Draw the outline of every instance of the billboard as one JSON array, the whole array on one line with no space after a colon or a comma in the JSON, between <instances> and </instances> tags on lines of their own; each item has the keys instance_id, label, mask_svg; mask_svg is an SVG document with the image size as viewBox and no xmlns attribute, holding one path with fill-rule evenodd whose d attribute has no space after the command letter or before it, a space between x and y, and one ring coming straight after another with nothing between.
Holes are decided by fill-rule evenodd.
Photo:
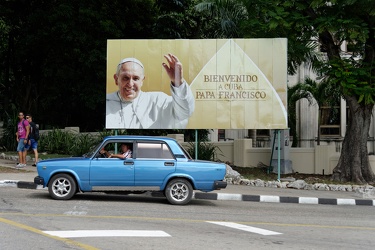
<instances>
[{"instance_id":1,"label":"billboard","mask_svg":"<svg viewBox=\"0 0 375 250\"><path fill-rule=\"evenodd\" d=\"M226 39L182 40L107 40L107 74L106 129L129 129L133 128L154 129L287 129L287 39L282 38L274 39ZM134 99L126 99L126 93Z\"/></svg>"}]
</instances>

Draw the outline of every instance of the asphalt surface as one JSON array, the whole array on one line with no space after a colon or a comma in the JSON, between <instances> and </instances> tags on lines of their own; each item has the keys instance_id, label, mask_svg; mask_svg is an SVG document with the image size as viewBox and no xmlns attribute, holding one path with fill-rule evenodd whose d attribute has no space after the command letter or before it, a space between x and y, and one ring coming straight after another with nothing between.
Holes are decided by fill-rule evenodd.
<instances>
[{"instance_id":1,"label":"asphalt surface","mask_svg":"<svg viewBox=\"0 0 375 250\"><path fill-rule=\"evenodd\" d=\"M228 184L227 188L221 190L217 190L207 193L195 191L194 195L194 199L219 200L231 200L236 201L259 202L288 203L305 204L343 205L358 205L375 206L375 197L373 197L354 192L336 191L301 190L288 188L256 187L252 186ZM31 189L39 189L44 188L33 184L34 178L37 174L36 167L32 167L33 162L28 162L27 166L21 170L16 170L11 173L0 173L0 188L4 186ZM0 166L4 167L13 168L16 166L16 162L11 160L4 159L0 159Z\"/></svg>"}]
</instances>

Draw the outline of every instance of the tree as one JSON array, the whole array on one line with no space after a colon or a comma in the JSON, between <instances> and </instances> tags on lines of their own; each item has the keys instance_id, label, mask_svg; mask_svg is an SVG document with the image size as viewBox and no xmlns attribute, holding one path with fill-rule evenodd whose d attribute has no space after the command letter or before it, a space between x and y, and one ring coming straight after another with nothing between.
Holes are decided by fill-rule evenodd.
<instances>
[{"instance_id":1,"label":"tree","mask_svg":"<svg viewBox=\"0 0 375 250\"><path fill-rule=\"evenodd\" d=\"M327 60L320 60L325 80L336 87L347 102L350 112L348 120L348 125L343 143L342 150L338 164L333 171L332 179L342 181L351 181L357 183L371 183L375 181L375 176L369 163L367 144L368 135L374 103L374 84L375 68L373 64L375 57L375 32L374 28L375 20L375 7L372 1L357 1L340 0L331 2L321 1L311 1L309 5L294 5L300 8L307 25L314 28L310 37L315 37L321 46L322 50L326 52ZM344 42L355 44L351 53L341 49Z\"/></svg>"},{"instance_id":2,"label":"tree","mask_svg":"<svg viewBox=\"0 0 375 250\"><path fill-rule=\"evenodd\" d=\"M196 10L201 13L206 13L209 18L205 19L206 23L205 28L205 37L210 38L225 38L240 37L239 28L239 23L245 19L247 19L248 14L244 6L241 1L231 0L212 0L210 1L203 1L195 6Z\"/></svg>"},{"instance_id":3,"label":"tree","mask_svg":"<svg viewBox=\"0 0 375 250\"><path fill-rule=\"evenodd\" d=\"M308 100L310 105L312 105L314 99L319 106L318 126L321 125L321 117L324 117L328 119L332 119L336 115L336 110L335 106L339 105L340 97L340 93L330 81L315 81L309 78L305 78L304 82L300 82L290 87L288 85L288 124L290 128L290 133L293 137L292 147L296 147L298 142L298 137L296 129L296 102L304 97ZM320 145L320 129L318 129L318 133L317 144ZM329 108L323 111L323 107L327 107Z\"/></svg>"},{"instance_id":4,"label":"tree","mask_svg":"<svg viewBox=\"0 0 375 250\"><path fill-rule=\"evenodd\" d=\"M302 62L311 62L311 67L318 72L331 84L340 91L341 95L347 102L350 112L347 128L339 161L334 171L332 179L342 181L350 181L358 183L371 183L375 181L375 176L369 163L367 144L368 133L374 104L375 66L374 62L375 56L375 6L373 0L334 0L330 1L318 0L288 0L284 1L278 0L244 0L232 2L240 2L247 8L248 18L239 24L239 34L245 37L288 37L288 71L291 75ZM317 44L322 53L316 53ZM345 49L345 44L349 45L350 50Z\"/></svg>"},{"instance_id":5,"label":"tree","mask_svg":"<svg viewBox=\"0 0 375 250\"><path fill-rule=\"evenodd\" d=\"M322 125L322 121L328 120L338 116L337 111L335 107L339 106L340 102L341 95L339 90L329 79L320 81L315 81L309 78L306 78L304 83L306 84L306 89L316 101L318 105L319 109L318 122L318 132L317 145L320 145L321 136L321 132L319 126ZM328 107L328 109L323 109L323 107Z\"/></svg>"},{"instance_id":6,"label":"tree","mask_svg":"<svg viewBox=\"0 0 375 250\"><path fill-rule=\"evenodd\" d=\"M200 24L203 17L194 11L194 7L197 1L198 0L156 0L155 6L158 11L158 14L152 28L154 38L163 39L178 39L201 38L201 31Z\"/></svg>"},{"instance_id":7,"label":"tree","mask_svg":"<svg viewBox=\"0 0 375 250\"><path fill-rule=\"evenodd\" d=\"M375 91L373 82L375 73L374 66L366 67L370 63L364 60L357 65L358 62L348 62L345 60L337 60L337 65L333 59L330 64L331 68L327 72L328 78L339 86L348 105L350 114L349 113L347 128L342 147L342 150L338 164L333 171L332 179L339 181L352 181L358 183L374 183L375 176L371 168L368 155L367 142L374 105L374 99ZM371 46L374 50L375 46L375 39Z\"/></svg>"},{"instance_id":8,"label":"tree","mask_svg":"<svg viewBox=\"0 0 375 250\"><path fill-rule=\"evenodd\" d=\"M106 1L42 0L12 0L0 2L0 55L3 59L0 63L0 120L4 120L4 127L8 127L6 122L12 121L7 114L19 113L17 111L31 112L42 128L60 128L68 126L79 126L82 131L102 130L104 126L105 112L105 88L107 39L188 38L197 38L201 36L199 25L203 16L198 14L194 10L196 0L177 0L173 1L165 0L127 0L125 5L121 0ZM195 132L191 130L170 131L166 130L153 131L149 130L129 131L129 133L160 135L168 133L184 133L186 138L193 141ZM207 137L208 130L199 130L199 138ZM9 130L9 139L14 143L14 133Z\"/></svg>"},{"instance_id":9,"label":"tree","mask_svg":"<svg viewBox=\"0 0 375 250\"><path fill-rule=\"evenodd\" d=\"M289 87L289 85L287 90L288 112L288 123L290 130L290 135L293 139L292 143L292 147L296 147L298 146L299 138L297 131L296 116L296 103L301 99L306 98L311 104L312 100L312 96L308 89L307 90L307 85L304 83L297 83L296 85Z\"/></svg>"},{"instance_id":10,"label":"tree","mask_svg":"<svg viewBox=\"0 0 375 250\"><path fill-rule=\"evenodd\" d=\"M2 59L0 73L0 99L4 110L11 111L12 107L25 112L31 112L42 128L52 127L78 126L83 130L100 130L104 127L105 107L106 45L108 39L125 39L152 38L151 28L157 13L154 7L154 0L127 0L125 6L123 1L82 1L66 0L62 1L30 0L11 0L0 2L0 55ZM2 112L0 119L7 119ZM133 13L143 13L137 16Z\"/></svg>"},{"instance_id":11,"label":"tree","mask_svg":"<svg viewBox=\"0 0 375 250\"><path fill-rule=\"evenodd\" d=\"M375 70L374 66L371 66L375 58L374 50L375 48L374 25L375 21L375 8L372 1L334 1L330 4L327 4L323 1L314 1L311 5L306 8L304 12L312 23L317 32L315 35L319 40L321 47L327 53L327 60L323 62L322 72L328 81L335 85L347 102L350 112L346 134L343 143L341 155L338 164L334 170L333 179L343 181L351 181L359 183L373 182L375 177L368 160L367 140L374 102L373 97L374 93L373 89ZM341 46L344 41L350 44L354 44L351 52L340 50ZM350 59L347 59L342 55L346 53Z\"/></svg>"}]
</instances>

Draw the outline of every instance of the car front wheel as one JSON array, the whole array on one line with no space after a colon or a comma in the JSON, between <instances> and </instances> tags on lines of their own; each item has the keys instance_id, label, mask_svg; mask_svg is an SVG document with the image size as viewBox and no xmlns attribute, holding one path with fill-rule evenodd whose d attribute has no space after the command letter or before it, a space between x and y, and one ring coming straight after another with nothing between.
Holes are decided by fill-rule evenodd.
<instances>
[{"instance_id":1,"label":"car front wheel","mask_svg":"<svg viewBox=\"0 0 375 250\"><path fill-rule=\"evenodd\" d=\"M49 183L48 188L50 196L54 199L61 200L67 200L71 198L75 195L76 191L76 183L75 181L70 175L66 174L58 174L54 176L53 176L50 182Z\"/></svg>"},{"instance_id":2,"label":"car front wheel","mask_svg":"<svg viewBox=\"0 0 375 250\"><path fill-rule=\"evenodd\" d=\"M178 178L180 179L174 179L169 182L166 187L165 194L166 197L171 204L176 205L184 205L188 203L192 198L193 193L193 189L191 184L188 180Z\"/></svg>"}]
</instances>

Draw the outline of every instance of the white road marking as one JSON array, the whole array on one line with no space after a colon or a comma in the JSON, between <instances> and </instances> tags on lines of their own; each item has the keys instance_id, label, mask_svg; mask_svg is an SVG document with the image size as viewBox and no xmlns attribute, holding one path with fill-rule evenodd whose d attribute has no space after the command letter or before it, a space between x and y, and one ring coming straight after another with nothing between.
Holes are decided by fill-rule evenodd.
<instances>
[{"instance_id":1,"label":"white road marking","mask_svg":"<svg viewBox=\"0 0 375 250\"><path fill-rule=\"evenodd\" d=\"M280 233L263 229L249 226L244 225L236 223L228 222L220 222L212 221L208 221L206 222L211 223L219 225L228 227L245 231L263 235L278 235L283 233Z\"/></svg>"},{"instance_id":2,"label":"white road marking","mask_svg":"<svg viewBox=\"0 0 375 250\"><path fill-rule=\"evenodd\" d=\"M64 212L64 215L79 216L83 216L87 214L87 212L85 211L66 211L68 212Z\"/></svg>"},{"instance_id":3,"label":"white road marking","mask_svg":"<svg viewBox=\"0 0 375 250\"><path fill-rule=\"evenodd\" d=\"M69 231L43 231L44 233L63 238L68 238L89 237L170 237L172 236L168 234L163 231L157 230L71 230Z\"/></svg>"}]
</instances>

